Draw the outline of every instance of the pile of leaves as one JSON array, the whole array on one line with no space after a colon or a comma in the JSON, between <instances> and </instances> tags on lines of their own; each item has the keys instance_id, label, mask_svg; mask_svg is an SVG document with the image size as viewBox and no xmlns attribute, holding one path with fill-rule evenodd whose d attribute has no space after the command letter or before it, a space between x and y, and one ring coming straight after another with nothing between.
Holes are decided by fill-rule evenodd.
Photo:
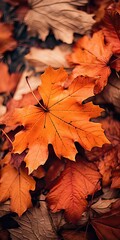
<instances>
[{"instance_id":1,"label":"pile of leaves","mask_svg":"<svg viewBox=\"0 0 120 240\"><path fill-rule=\"evenodd\" d=\"M0 5L0 132L1 136L0 143L0 239L7 240L29 239L34 240L40 239L87 240L94 239L105 240L118 240L120 235L120 111L120 5L119 1L105 0L101 1L73 0L60 1L36 0L1 0Z\"/></svg>"}]
</instances>

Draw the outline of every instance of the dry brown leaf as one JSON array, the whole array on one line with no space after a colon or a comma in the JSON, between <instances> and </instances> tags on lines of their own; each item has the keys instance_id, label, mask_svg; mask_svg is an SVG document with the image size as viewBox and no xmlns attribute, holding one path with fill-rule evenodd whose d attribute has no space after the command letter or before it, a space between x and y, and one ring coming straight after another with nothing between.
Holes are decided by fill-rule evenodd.
<instances>
[{"instance_id":1,"label":"dry brown leaf","mask_svg":"<svg viewBox=\"0 0 120 240\"><path fill-rule=\"evenodd\" d=\"M87 4L87 0L77 0L79 1L71 0L64 0L66 1L58 0L60 1L54 0L51 1L47 0L42 1L34 0L28 0L28 4L29 3L31 8L30 9L27 13L24 19L25 23L29 26L29 29L33 32L38 32L42 40L46 40L45 39L49 33L49 30L52 29L56 39L59 39L69 44L72 43L73 39L73 33L78 33L83 34L89 30L90 30L95 21L92 19L93 15L87 13L79 10L77 10L77 7Z\"/></svg>"},{"instance_id":2,"label":"dry brown leaf","mask_svg":"<svg viewBox=\"0 0 120 240\"><path fill-rule=\"evenodd\" d=\"M66 56L71 52L71 47L66 44L61 44L63 45L57 46L52 50L48 49L44 49L36 48L35 47L31 48L30 53L27 55L25 57L30 64L35 67L36 71L44 71L46 67L47 66L49 65L55 68L57 68L61 67L61 66L65 68L69 68L69 66L66 60Z\"/></svg>"},{"instance_id":3,"label":"dry brown leaf","mask_svg":"<svg viewBox=\"0 0 120 240\"><path fill-rule=\"evenodd\" d=\"M62 226L65 222L62 218L62 214L49 215L49 213L47 209L46 204L45 202L41 202L40 207L41 208L35 208L35 207L27 211L21 218L17 218L15 219L21 227L14 229L10 229L12 240L19 240L23 239L27 240L31 239L32 240L58 240L57 231L61 225L62 223Z\"/></svg>"},{"instance_id":4,"label":"dry brown leaf","mask_svg":"<svg viewBox=\"0 0 120 240\"><path fill-rule=\"evenodd\" d=\"M115 198L117 199L112 198L114 199L107 199L109 200L100 198L98 201L93 204L92 204L91 208L98 213L101 214L105 213L110 211L111 207L111 204L117 201L119 199Z\"/></svg>"}]
</instances>

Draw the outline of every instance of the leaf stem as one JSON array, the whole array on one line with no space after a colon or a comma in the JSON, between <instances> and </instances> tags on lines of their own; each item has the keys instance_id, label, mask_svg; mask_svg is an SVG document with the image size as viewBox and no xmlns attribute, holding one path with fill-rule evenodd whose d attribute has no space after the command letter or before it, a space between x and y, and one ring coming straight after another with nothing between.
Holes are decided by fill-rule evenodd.
<instances>
[{"instance_id":1,"label":"leaf stem","mask_svg":"<svg viewBox=\"0 0 120 240\"><path fill-rule=\"evenodd\" d=\"M4 130L0 128L0 129L9 141L12 145L13 147L13 143L7 134Z\"/></svg>"},{"instance_id":2,"label":"leaf stem","mask_svg":"<svg viewBox=\"0 0 120 240\"><path fill-rule=\"evenodd\" d=\"M47 110L39 101L35 95L32 89L28 80L30 79L28 78L30 77L26 76L26 81L30 89L33 96L36 100L42 109L46 112Z\"/></svg>"}]
</instances>

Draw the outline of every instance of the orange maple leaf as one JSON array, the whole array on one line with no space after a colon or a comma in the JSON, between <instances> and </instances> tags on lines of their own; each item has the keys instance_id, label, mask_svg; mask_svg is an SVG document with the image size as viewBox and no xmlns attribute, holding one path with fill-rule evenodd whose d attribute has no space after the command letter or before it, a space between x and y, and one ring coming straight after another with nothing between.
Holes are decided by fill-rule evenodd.
<instances>
[{"instance_id":1,"label":"orange maple leaf","mask_svg":"<svg viewBox=\"0 0 120 240\"><path fill-rule=\"evenodd\" d=\"M24 160L25 161L30 173L40 165L45 163L48 157L48 144L52 144L55 152L60 159L62 156L75 161L75 156L77 152L75 147L74 142L78 142L86 149L90 149L94 146L102 146L102 143L109 142L105 137L103 129L101 128L101 124L97 123L89 122L90 118L97 117L101 113L102 109L90 103L83 105L82 102L84 99L89 97L93 95L94 79L79 77L70 85L68 89L64 89L63 85L68 76L65 70L61 69L55 70L49 67L41 77L42 84L39 86L38 91L39 91L43 101L43 106L41 105L36 107L31 105L21 109L16 109L14 114L7 120L7 126L12 126L16 124L25 126L23 130L16 134L15 139L13 143L13 153L20 153L28 148L28 152Z\"/></svg>"},{"instance_id":2,"label":"orange maple leaf","mask_svg":"<svg viewBox=\"0 0 120 240\"><path fill-rule=\"evenodd\" d=\"M17 213L20 217L27 209L28 208L32 206L31 199L29 191L35 189L35 183L34 179L30 176L28 176L24 169L19 169L19 171L18 171L13 167L11 165L7 164L6 166L2 168L1 172L0 189L0 202L3 202L10 198L10 210Z\"/></svg>"},{"instance_id":3,"label":"orange maple leaf","mask_svg":"<svg viewBox=\"0 0 120 240\"><path fill-rule=\"evenodd\" d=\"M9 50L10 51L14 49L17 45L17 43L15 39L14 39L12 35L13 35L13 26L11 24L1 23L0 24L0 53L4 53L4 52Z\"/></svg>"},{"instance_id":4,"label":"orange maple leaf","mask_svg":"<svg viewBox=\"0 0 120 240\"><path fill-rule=\"evenodd\" d=\"M52 211L53 212L57 212L61 210L65 210L65 215L66 219L70 222L76 223L80 218L87 206L87 202L86 199L89 194L93 194L95 191L99 189L99 185L98 182L100 178L100 175L96 169L94 164L86 162L81 159L79 160L81 161L77 162L67 161L65 169L61 174L60 178L57 181L55 185L50 191L47 196L47 201L49 206Z\"/></svg>"},{"instance_id":5,"label":"orange maple leaf","mask_svg":"<svg viewBox=\"0 0 120 240\"><path fill-rule=\"evenodd\" d=\"M79 39L74 48L72 54L68 55L68 59L69 63L76 65L73 71L69 80L70 82L76 77L80 75L86 76L93 77L96 79L94 92L96 94L101 91L107 83L108 76L110 75L111 71L109 66L107 65L111 56L112 56L112 49L111 45L106 45L104 41L104 36L102 30L98 32L94 33L92 37L85 36L80 39Z\"/></svg>"}]
</instances>

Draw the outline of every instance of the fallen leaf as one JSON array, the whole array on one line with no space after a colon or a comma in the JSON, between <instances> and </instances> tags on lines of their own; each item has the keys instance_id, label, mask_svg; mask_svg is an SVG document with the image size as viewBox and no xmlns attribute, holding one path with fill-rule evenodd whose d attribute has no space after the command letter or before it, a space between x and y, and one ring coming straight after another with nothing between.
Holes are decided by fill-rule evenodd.
<instances>
[{"instance_id":1,"label":"fallen leaf","mask_svg":"<svg viewBox=\"0 0 120 240\"><path fill-rule=\"evenodd\" d=\"M49 215L49 213L45 202L41 202L40 207L41 208L37 208L35 207L31 209L30 209L20 218L16 218L16 220L20 226L19 228L15 229L10 229L11 236L13 240L20 240L21 238L23 239L30 240L28 239L37 240L39 239L44 240L58 240L57 229L59 229L62 223L63 225L65 222L63 219L61 222L62 216L62 214L60 213L54 216L53 215ZM57 217L57 222L56 220Z\"/></svg>"},{"instance_id":2,"label":"fallen leaf","mask_svg":"<svg viewBox=\"0 0 120 240\"><path fill-rule=\"evenodd\" d=\"M106 11L106 13L103 20L103 27L102 29L104 33L106 41L112 45L112 50L114 54L119 53L120 53L120 33L119 29L120 15L119 13L115 11L115 9L110 6Z\"/></svg>"},{"instance_id":3,"label":"fallen leaf","mask_svg":"<svg viewBox=\"0 0 120 240\"><path fill-rule=\"evenodd\" d=\"M12 73L11 75L9 74L7 65L1 62L0 65L0 92L6 92L8 93L14 90L15 90L16 87L19 81L21 74L19 73Z\"/></svg>"},{"instance_id":4,"label":"fallen leaf","mask_svg":"<svg viewBox=\"0 0 120 240\"><path fill-rule=\"evenodd\" d=\"M111 145L105 145L101 148L97 148L97 147L92 149L90 153L90 151L86 151L87 158L91 161L95 161L102 176L102 182L103 186L107 186L110 184L111 184L113 172L118 166L120 163L120 150L119 152L120 144L120 122L111 118L112 117L107 117L101 121L102 125L105 131L105 133L107 137L111 143Z\"/></svg>"},{"instance_id":5,"label":"fallen leaf","mask_svg":"<svg viewBox=\"0 0 120 240\"><path fill-rule=\"evenodd\" d=\"M13 26L10 24L4 23L0 23L0 54L4 53L6 51L12 51L15 47L16 49L17 44L16 40L13 37Z\"/></svg>"},{"instance_id":6,"label":"fallen leaf","mask_svg":"<svg viewBox=\"0 0 120 240\"><path fill-rule=\"evenodd\" d=\"M91 223L96 232L97 235L99 240L107 239L112 240L116 240L120 239L117 237L120 236L120 208L116 208L118 209L113 209L109 212L102 215L102 216L95 219L91 220Z\"/></svg>"},{"instance_id":7,"label":"fallen leaf","mask_svg":"<svg viewBox=\"0 0 120 240\"><path fill-rule=\"evenodd\" d=\"M93 77L96 79L94 91L95 93L96 94L102 91L102 90L107 83L108 77L110 75L111 71L109 66L108 65L109 60L112 55L112 50L111 45L106 45L104 41L104 36L102 31L97 31L99 32L94 33L92 37L85 36L78 40L74 48L73 47L73 51L74 52L69 55L68 54L68 59L69 63L74 64L75 66L69 80L68 79L68 84L76 77L80 75L91 77Z\"/></svg>"},{"instance_id":8,"label":"fallen leaf","mask_svg":"<svg viewBox=\"0 0 120 240\"><path fill-rule=\"evenodd\" d=\"M117 201L119 199L113 199L115 198L111 199L107 199L109 200L100 198L99 199L98 201L91 205L91 208L95 211L100 214L103 214L110 211L111 207L111 204Z\"/></svg>"},{"instance_id":9,"label":"fallen leaf","mask_svg":"<svg viewBox=\"0 0 120 240\"><path fill-rule=\"evenodd\" d=\"M101 113L102 109L97 106L95 106L91 103L89 103L82 105L82 101L93 94L94 79L79 77L70 85L68 89L64 89L63 85L69 75L62 69L55 70L49 67L41 77L42 84L38 89L43 100L43 105L36 107L31 105L20 109L16 109L12 116L3 122L5 124L9 127L13 127L15 124L24 126L23 130L16 134L15 139L13 143L13 152L19 154L28 148L28 152L24 160L25 161L30 173L41 165L45 163L48 157L48 144L52 144L55 152L58 158L65 157L72 160L75 160L75 156L77 152L74 142L78 141L83 147L90 150L93 146L101 146L105 143L110 142L105 138L104 132L99 123L94 123L89 121L90 118L97 117Z\"/></svg>"},{"instance_id":10,"label":"fallen leaf","mask_svg":"<svg viewBox=\"0 0 120 240\"><path fill-rule=\"evenodd\" d=\"M65 68L69 68L69 66L67 62L66 57L70 52L71 48L67 44L63 44L59 46L57 46L52 50L48 49L44 49L34 48L36 47L31 48L30 53L27 55L25 57L30 64L35 67L36 71L44 71L47 66L50 66L56 68L62 67L61 66Z\"/></svg>"},{"instance_id":11,"label":"fallen leaf","mask_svg":"<svg viewBox=\"0 0 120 240\"><path fill-rule=\"evenodd\" d=\"M42 1L32 0L27 0L30 5L30 9L27 13L24 19L25 23L29 26L29 29L33 32L38 32L39 35L42 40L45 40L51 28L56 38L61 40L64 42L69 44L73 42L73 35L74 33L78 33L83 34L89 30L90 30L95 21L92 19L93 15L92 14L88 14L85 12L78 10L77 7L85 5L87 2L87 0L78 0L80 1L66 0L65 2L61 1L57 2L56 0L52 0L52 3L47 0ZM74 25L73 23L74 20Z\"/></svg>"},{"instance_id":12,"label":"fallen leaf","mask_svg":"<svg viewBox=\"0 0 120 240\"><path fill-rule=\"evenodd\" d=\"M81 158L79 162L77 162L67 161L66 166L64 170L61 174L60 177L47 195L47 199L48 205L50 208L52 212L57 212L61 210L65 210L65 216L66 220L73 223L77 223L87 206L87 202L86 200L87 196L94 193L100 187L98 183L100 178L98 171L96 171L95 165L84 161Z\"/></svg>"},{"instance_id":13,"label":"fallen leaf","mask_svg":"<svg viewBox=\"0 0 120 240\"><path fill-rule=\"evenodd\" d=\"M32 206L31 199L30 195L29 190L34 190L35 188L35 182L31 176L28 176L26 172L22 169L21 168L18 172L15 168L8 164L4 167L2 168L1 172L1 176L0 185L1 183L0 190L1 188L0 202L3 202L10 198L10 210L17 213L20 217L27 209L28 208Z\"/></svg>"}]
</instances>

